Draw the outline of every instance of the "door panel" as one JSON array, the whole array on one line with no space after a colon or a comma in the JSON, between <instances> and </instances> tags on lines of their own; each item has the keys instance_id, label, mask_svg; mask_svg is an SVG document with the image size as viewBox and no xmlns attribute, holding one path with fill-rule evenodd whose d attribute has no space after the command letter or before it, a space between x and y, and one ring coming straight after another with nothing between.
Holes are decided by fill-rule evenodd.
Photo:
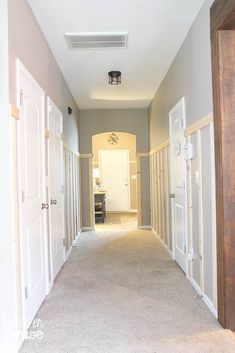
<instances>
[{"instance_id":1,"label":"door panel","mask_svg":"<svg viewBox=\"0 0 235 353\"><path fill-rule=\"evenodd\" d=\"M176 243L175 243L177 251L184 255L185 249L185 241L183 236L184 234L183 228L184 222L184 209L182 206L182 205L175 203L175 229L176 239Z\"/></svg>"},{"instance_id":2,"label":"door panel","mask_svg":"<svg viewBox=\"0 0 235 353\"><path fill-rule=\"evenodd\" d=\"M50 209L50 228L51 250L51 255L53 274L53 278L55 278L64 262L64 247L63 243L64 235L64 212L63 189L64 182L63 181L63 144L62 139L63 121L62 114L51 100L48 97L48 115L49 137L49 146L48 144L49 152L49 181Z\"/></svg>"},{"instance_id":3,"label":"door panel","mask_svg":"<svg viewBox=\"0 0 235 353\"><path fill-rule=\"evenodd\" d=\"M26 234L27 234L27 243L29 248L28 267L29 289L32 294L36 292L38 287L43 279L44 274L42 264L44 260L43 257L43 243L41 234L43 234L43 225L40 219L36 218L34 222L28 226ZM37 258L40 260L35 262L35 258ZM32 238L35 241L31 241Z\"/></svg>"},{"instance_id":4,"label":"door panel","mask_svg":"<svg viewBox=\"0 0 235 353\"><path fill-rule=\"evenodd\" d=\"M28 328L44 299L46 294L45 257L45 249L46 229L45 225L46 217L46 210L42 210L42 204L45 200L44 165L45 167L44 150L44 137L45 127L44 122L45 118L44 113L44 102L45 98L44 93L32 77L19 61L17 64L18 93L20 110L19 130L19 176L20 206L20 228L21 248L22 270L23 302L24 320L25 328Z\"/></svg>"},{"instance_id":5,"label":"door panel","mask_svg":"<svg viewBox=\"0 0 235 353\"><path fill-rule=\"evenodd\" d=\"M100 151L100 172L102 185L102 189L107 192L106 197L107 195L106 203L107 211L120 211L129 212L129 152L127 151L115 150L117 151Z\"/></svg>"},{"instance_id":6,"label":"door panel","mask_svg":"<svg viewBox=\"0 0 235 353\"><path fill-rule=\"evenodd\" d=\"M185 116L185 101L183 98L172 110L170 113L170 138L171 160L171 195L170 195L172 202L172 221L173 243L173 253L176 261L185 273L187 270L186 238L186 164L184 156L184 138Z\"/></svg>"}]
</instances>

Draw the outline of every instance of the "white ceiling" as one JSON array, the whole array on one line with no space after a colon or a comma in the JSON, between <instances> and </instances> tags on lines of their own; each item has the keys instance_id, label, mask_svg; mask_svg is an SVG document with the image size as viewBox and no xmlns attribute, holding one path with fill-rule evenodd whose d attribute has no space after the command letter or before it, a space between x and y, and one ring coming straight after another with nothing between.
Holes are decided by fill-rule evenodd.
<instances>
[{"instance_id":1,"label":"white ceiling","mask_svg":"<svg viewBox=\"0 0 235 353\"><path fill-rule=\"evenodd\" d=\"M205 0L28 0L37 19L77 103L81 109L126 108L143 108L148 106L190 28L200 8ZM129 32L128 49L70 50L64 35L67 32ZM112 86L108 84L108 75L109 70L120 70L122 74L122 84L118 86Z\"/></svg>"}]
</instances>

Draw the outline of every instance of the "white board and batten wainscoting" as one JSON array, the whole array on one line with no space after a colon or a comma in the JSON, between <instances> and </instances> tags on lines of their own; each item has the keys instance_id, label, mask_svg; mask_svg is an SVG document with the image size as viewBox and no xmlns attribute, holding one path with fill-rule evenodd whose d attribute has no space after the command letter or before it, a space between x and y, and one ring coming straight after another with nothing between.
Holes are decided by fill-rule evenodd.
<instances>
[{"instance_id":1,"label":"white board and batten wainscoting","mask_svg":"<svg viewBox=\"0 0 235 353\"><path fill-rule=\"evenodd\" d=\"M176 123L177 119L182 120L185 110L185 102L183 98L170 112L171 140L164 143L156 149L150 152L151 216L152 228L172 256L183 270L191 283L212 312L217 318L217 267L216 244L216 222L215 199L215 179L213 114L208 115L185 129L183 122ZM181 184L180 193L185 192L185 214L182 215L183 209L177 188ZM177 177L171 171L178 158L182 169ZM181 131L173 131L174 123L176 130L180 129ZM176 212L177 206L182 212Z\"/></svg>"},{"instance_id":2,"label":"white board and batten wainscoting","mask_svg":"<svg viewBox=\"0 0 235 353\"><path fill-rule=\"evenodd\" d=\"M99 150L99 155L100 177L103 190L105 190L107 194L106 203L106 208L108 212L130 212L130 190L129 155L129 150Z\"/></svg>"},{"instance_id":3,"label":"white board and batten wainscoting","mask_svg":"<svg viewBox=\"0 0 235 353\"><path fill-rule=\"evenodd\" d=\"M45 93L21 62L17 59L17 92L19 112L12 135L14 139L13 144L17 146L13 162L17 175L17 180L14 199L18 200L14 205L16 213L19 208L19 223L15 222L15 232L19 237L19 249L20 267L15 267L20 279L22 317L18 319L23 322L22 331L27 330L46 296L49 292L57 275L65 261L70 250L80 231L80 210L79 197L80 193L79 172L79 156L63 146L63 115L49 97L46 99ZM65 215L65 203L71 206Z\"/></svg>"},{"instance_id":4,"label":"white board and batten wainscoting","mask_svg":"<svg viewBox=\"0 0 235 353\"><path fill-rule=\"evenodd\" d=\"M70 148L64 144L64 201L65 205L64 209L65 215L65 256L67 260L71 252L72 248L77 240L80 234L81 230L81 213L80 190L81 186L80 169L80 156L78 152L74 151Z\"/></svg>"}]
</instances>

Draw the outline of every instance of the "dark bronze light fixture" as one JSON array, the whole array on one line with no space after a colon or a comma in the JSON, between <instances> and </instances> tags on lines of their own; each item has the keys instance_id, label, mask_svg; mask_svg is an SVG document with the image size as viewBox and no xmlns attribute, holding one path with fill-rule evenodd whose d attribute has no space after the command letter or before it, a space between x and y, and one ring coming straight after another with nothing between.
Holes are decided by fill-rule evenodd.
<instances>
[{"instance_id":1,"label":"dark bronze light fixture","mask_svg":"<svg viewBox=\"0 0 235 353\"><path fill-rule=\"evenodd\" d=\"M113 132L113 133L108 136L108 142L112 145L114 145L118 143L119 141L119 139L117 135Z\"/></svg>"},{"instance_id":2,"label":"dark bronze light fixture","mask_svg":"<svg viewBox=\"0 0 235 353\"><path fill-rule=\"evenodd\" d=\"M71 115L72 113L72 109L69 105L68 107L68 114Z\"/></svg>"},{"instance_id":3,"label":"dark bronze light fixture","mask_svg":"<svg viewBox=\"0 0 235 353\"><path fill-rule=\"evenodd\" d=\"M122 84L121 83L121 72L119 71L111 71L108 73L109 77L109 84L114 85Z\"/></svg>"}]
</instances>

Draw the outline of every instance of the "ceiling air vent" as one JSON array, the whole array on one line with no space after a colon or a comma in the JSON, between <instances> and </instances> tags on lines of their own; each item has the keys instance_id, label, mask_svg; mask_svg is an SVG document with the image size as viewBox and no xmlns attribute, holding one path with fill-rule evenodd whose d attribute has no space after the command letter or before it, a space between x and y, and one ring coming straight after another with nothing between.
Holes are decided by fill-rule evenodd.
<instances>
[{"instance_id":1,"label":"ceiling air vent","mask_svg":"<svg viewBox=\"0 0 235 353\"><path fill-rule=\"evenodd\" d=\"M66 33L65 35L71 49L95 49L118 48L126 48L127 46L127 38L128 34L126 33Z\"/></svg>"}]
</instances>

